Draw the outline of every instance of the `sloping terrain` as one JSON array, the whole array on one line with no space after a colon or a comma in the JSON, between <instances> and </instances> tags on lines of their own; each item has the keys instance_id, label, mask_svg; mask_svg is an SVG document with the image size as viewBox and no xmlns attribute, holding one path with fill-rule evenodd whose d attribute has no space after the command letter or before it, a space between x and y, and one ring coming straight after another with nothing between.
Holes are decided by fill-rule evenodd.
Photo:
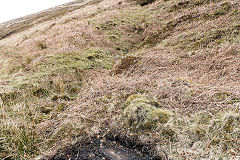
<instances>
[{"instance_id":1,"label":"sloping terrain","mask_svg":"<svg viewBox=\"0 0 240 160\"><path fill-rule=\"evenodd\" d=\"M148 159L237 159L240 155L240 46L240 2L236 0L92 0L88 1L75 1L66 5L0 25L0 158L11 159L99 159L103 158L113 160L131 158Z\"/></svg>"},{"instance_id":2,"label":"sloping terrain","mask_svg":"<svg viewBox=\"0 0 240 160\"><path fill-rule=\"evenodd\" d=\"M37 13L27 16L5 22L0 24L0 39L2 39L12 35L13 34L17 33L30 28L36 24L51 20L54 20L62 16L67 13L69 13L73 11L81 8L85 6L86 5L94 3L98 1L94 1L90 2L89 0L81 1L83 0L79 0L57 6L53 8L48 9L41 12Z\"/></svg>"}]
</instances>

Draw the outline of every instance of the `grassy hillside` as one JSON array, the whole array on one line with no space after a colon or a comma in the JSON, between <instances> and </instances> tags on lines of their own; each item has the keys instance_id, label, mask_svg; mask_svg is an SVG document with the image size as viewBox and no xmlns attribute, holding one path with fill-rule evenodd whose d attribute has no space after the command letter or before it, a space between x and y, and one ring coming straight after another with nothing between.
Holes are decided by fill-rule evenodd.
<instances>
[{"instance_id":1,"label":"grassy hillside","mask_svg":"<svg viewBox=\"0 0 240 160\"><path fill-rule=\"evenodd\" d=\"M0 25L0 159L31 159L36 158L49 159L53 155L65 157L69 156L66 148L80 142L85 137L104 137L110 134L121 137L125 137L137 144L150 145L151 155L167 159L237 159L240 155L240 49L240 2L236 0L92 0L83 2L76 1L61 7L6 23Z\"/></svg>"}]
</instances>

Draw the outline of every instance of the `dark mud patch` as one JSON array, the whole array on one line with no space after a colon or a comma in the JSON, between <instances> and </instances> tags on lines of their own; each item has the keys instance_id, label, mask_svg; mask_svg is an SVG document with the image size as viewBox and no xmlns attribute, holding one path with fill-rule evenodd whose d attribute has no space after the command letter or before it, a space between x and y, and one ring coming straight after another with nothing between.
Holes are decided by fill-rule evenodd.
<instances>
[{"instance_id":1,"label":"dark mud patch","mask_svg":"<svg viewBox=\"0 0 240 160\"><path fill-rule=\"evenodd\" d=\"M63 151L64 150L59 150L57 154L49 159L52 160L106 160L163 160L166 159L155 155L154 154L154 145L152 144L144 144L140 142L137 138L130 138L126 136L119 135L115 135L111 133L110 133L105 136L97 136L85 138L74 145L69 147Z\"/></svg>"},{"instance_id":2,"label":"dark mud patch","mask_svg":"<svg viewBox=\"0 0 240 160\"><path fill-rule=\"evenodd\" d=\"M144 6L150 4L156 1L157 0L145 0L139 3L141 4L139 5Z\"/></svg>"}]
</instances>

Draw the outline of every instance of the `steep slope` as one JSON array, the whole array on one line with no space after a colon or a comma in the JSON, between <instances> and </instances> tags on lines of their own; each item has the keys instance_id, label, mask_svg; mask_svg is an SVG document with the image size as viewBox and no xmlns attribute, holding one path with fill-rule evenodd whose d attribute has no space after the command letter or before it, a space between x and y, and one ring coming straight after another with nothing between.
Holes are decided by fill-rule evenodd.
<instances>
[{"instance_id":1,"label":"steep slope","mask_svg":"<svg viewBox=\"0 0 240 160\"><path fill-rule=\"evenodd\" d=\"M20 20L7 22L15 25L2 24L0 30L0 89L1 109L0 157L11 159L31 159L43 154L46 159L65 159L71 157L76 159L85 156L94 156L92 151L85 151L84 145L97 148L96 153L100 156L110 156L106 150L102 151L100 145L110 144L114 141L121 146L128 148L130 153L139 151L144 156L166 159L210 159L219 158L233 159L239 157L240 129L240 93L239 89L240 81L240 4L238 0L117 0L93 0L81 2L76 1L61 7L24 18L25 23ZM77 148L81 148L84 152L77 154Z\"/></svg>"}]
</instances>

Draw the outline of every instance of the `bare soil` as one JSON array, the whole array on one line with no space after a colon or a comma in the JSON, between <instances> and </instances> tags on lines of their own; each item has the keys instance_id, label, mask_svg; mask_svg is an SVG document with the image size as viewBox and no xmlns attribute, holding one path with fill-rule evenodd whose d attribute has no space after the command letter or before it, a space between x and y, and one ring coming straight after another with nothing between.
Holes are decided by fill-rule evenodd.
<instances>
[{"instance_id":1,"label":"bare soil","mask_svg":"<svg viewBox=\"0 0 240 160\"><path fill-rule=\"evenodd\" d=\"M79 141L74 145L69 147L63 151L64 150L59 150L57 154L50 158L50 160L70 160L68 159L75 160L103 160L101 159L110 160L163 160L164 158L158 156L154 156L153 152L152 145L148 144L141 144L139 140L135 139L136 140L125 137L124 137L117 135L109 134L103 137L103 136L86 137Z\"/></svg>"}]
</instances>

